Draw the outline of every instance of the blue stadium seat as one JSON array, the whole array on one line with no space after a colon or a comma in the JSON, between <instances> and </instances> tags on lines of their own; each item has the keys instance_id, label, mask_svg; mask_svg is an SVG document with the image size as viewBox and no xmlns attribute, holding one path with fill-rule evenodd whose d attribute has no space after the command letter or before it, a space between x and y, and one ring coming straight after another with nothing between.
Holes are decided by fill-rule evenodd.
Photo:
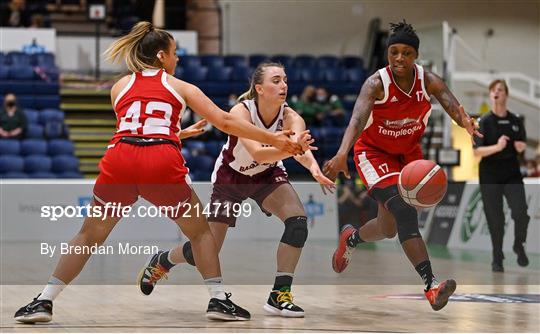
<instances>
[{"instance_id":1,"label":"blue stadium seat","mask_svg":"<svg viewBox=\"0 0 540 334\"><path fill-rule=\"evenodd\" d=\"M48 79L54 82L58 82L60 74L60 70L56 67L52 67L54 68L49 68L45 69L45 72L48 77Z\"/></svg>"},{"instance_id":2,"label":"blue stadium seat","mask_svg":"<svg viewBox=\"0 0 540 334\"><path fill-rule=\"evenodd\" d=\"M21 141L21 149L20 154L24 156L35 155L46 155L47 153L47 143L45 140L35 139L25 139Z\"/></svg>"},{"instance_id":3,"label":"blue stadium seat","mask_svg":"<svg viewBox=\"0 0 540 334\"><path fill-rule=\"evenodd\" d=\"M20 154L21 148L20 141L15 139L0 139L0 155L18 155Z\"/></svg>"},{"instance_id":4,"label":"blue stadium seat","mask_svg":"<svg viewBox=\"0 0 540 334\"><path fill-rule=\"evenodd\" d=\"M31 56L33 64L37 66L38 66L46 68L51 68L56 67L55 62L55 58L54 54L50 53L38 53L40 54L35 54Z\"/></svg>"},{"instance_id":5,"label":"blue stadium seat","mask_svg":"<svg viewBox=\"0 0 540 334\"><path fill-rule=\"evenodd\" d=\"M301 68L301 73L303 81L307 84L318 84L322 79L322 73L319 69L315 68L303 68L302 70Z\"/></svg>"},{"instance_id":6,"label":"blue stadium seat","mask_svg":"<svg viewBox=\"0 0 540 334\"><path fill-rule=\"evenodd\" d=\"M232 68L228 67L216 67L212 68L209 68L207 76L207 81L216 82L226 82L230 80L232 72Z\"/></svg>"},{"instance_id":7,"label":"blue stadium seat","mask_svg":"<svg viewBox=\"0 0 540 334\"><path fill-rule=\"evenodd\" d=\"M51 158L45 155L33 154L24 158L24 171L28 173L47 172L51 172L52 162Z\"/></svg>"},{"instance_id":8,"label":"blue stadium seat","mask_svg":"<svg viewBox=\"0 0 540 334\"><path fill-rule=\"evenodd\" d=\"M12 65L10 68L10 72L9 77L14 80L32 80L36 78L36 74L35 74L33 69L31 66L17 65Z\"/></svg>"},{"instance_id":9,"label":"blue stadium seat","mask_svg":"<svg viewBox=\"0 0 540 334\"><path fill-rule=\"evenodd\" d=\"M43 139L44 137L44 127L38 124L30 123L27 128L26 135L25 133L25 138L32 139Z\"/></svg>"},{"instance_id":10,"label":"blue stadium seat","mask_svg":"<svg viewBox=\"0 0 540 334\"><path fill-rule=\"evenodd\" d=\"M292 83L299 82L303 81L302 69L296 68L293 67L286 70L286 73L288 82Z\"/></svg>"},{"instance_id":11,"label":"blue stadium seat","mask_svg":"<svg viewBox=\"0 0 540 334\"><path fill-rule=\"evenodd\" d=\"M36 172L34 173L30 173L29 176L30 178L35 179L54 179L58 177L53 173L49 172Z\"/></svg>"},{"instance_id":12,"label":"blue stadium seat","mask_svg":"<svg viewBox=\"0 0 540 334\"><path fill-rule=\"evenodd\" d=\"M63 155L73 155L75 150L73 142L69 140L63 139L54 139L49 141L48 146L48 154L52 156Z\"/></svg>"},{"instance_id":13,"label":"blue stadium seat","mask_svg":"<svg viewBox=\"0 0 540 334\"><path fill-rule=\"evenodd\" d=\"M26 179L29 177L28 174L21 172L7 172L9 173L2 174L0 178L7 179Z\"/></svg>"},{"instance_id":14,"label":"blue stadium seat","mask_svg":"<svg viewBox=\"0 0 540 334\"><path fill-rule=\"evenodd\" d=\"M269 61L270 59L267 55L261 54L253 54L248 57L248 65L253 68L256 68L258 64L263 63L261 62Z\"/></svg>"},{"instance_id":15,"label":"blue stadium seat","mask_svg":"<svg viewBox=\"0 0 540 334\"><path fill-rule=\"evenodd\" d=\"M10 76L10 66L8 65L0 65L0 80L8 80Z\"/></svg>"},{"instance_id":16,"label":"blue stadium seat","mask_svg":"<svg viewBox=\"0 0 540 334\"><path fill-rule=\"evenodd\" d=\"M38 95L37 97L36 95L33 104L33 108L40 109L55 108L59 108L60 104L60 96L58 95Z\"/></svg>"},{"instance_id":17,"label":"blue stadium seat","mask_svg":"<svg viewBox=\"0 0 540 334\"><path fill-rule=\"evenodd\" d=\"M315 67L316 63L316 60L314 56L308 55L297 55L293 60L293 67L302 68L311 68Z\"/></svg>"},{"instance_id":18,"label":"blue stadium seat","mask_svg":"<svg viewBox=\"0 0 540 334\"><path fill-rule=\"evenodd\" d=\"M35 108L35 106L36 106L34 97L31 95L21 95L17 96L17 101L20 107L25 108Z\"/></svg>"},{"instance_id":19,"label":"blue stadium seat","mask_svg":"<svg viewBox=\"0 0 540 334\"><path fill-rule=\"evenodd\" d=\"M289 55L279 54L271 57L271 61L274 62L282 64L287 70L292 67L292 57Z\"/></svg>"},{"instance_id":20,"label":"blue stadium seat","mask_svg":"<svg viewBox=\"0 0 540 334\"><path fill-rule=\"evenodd\" d=\"M53 139L67 137L67 133L65 131L65 125L64 123L60 121L53 120L51 121L47 121L44 126L44 136L49 139Z\"/></svg>"},{"instance_id":21,"label":"blue stadium seat","mask_svg":"<svg viewBox=\"0 0 540 334\"><path fill-rule=\"evenodd\" d=\"M49 82L33 81L32 84L33 93L39 95L58 95L60 90L58 82Z\"/></svg>"},{"instance_id":22,"label":"blue stadium seat","mask_svg":"<svg viewBox=\"0 0 540 334\"><path fill-rule=\"evenodd\" d=\"M190 173L190 178L194 181L210 181L211 177L211 172L207 171L205 171L195 170Z\"/></svg>"},{"instance_id":23,"label":"blue stadium seat","mask_svg":"<svg viewBox=\"0 0 540 334\"><path fill-rule=\"evenodd\" d=\"M241 55L225 55L224 60L225 66L234 67L244 67L248 66L247 61L245 56Z\"/></svg>"},{"instance_id":24,"label":"blue stadium seat","mask_svg":"<svg viewBox=\"0 0 540 334\"><path fill-rule=\"evenodd\" d=\"M1 156L0 157L0 173L18 172L22 172L24 169L24 160L22 157L13 155L3 155Z\"/></svg>"},{"instance_id":25,"label":"blue stadium seat","mask_svg":"<svg viewBox=\"0 0 540 334\"><path fill-rule=\"evenodd\" d=\"M177 66L175 70L174 77L179 78L177 79L182 79L183 75L183 68L179 66Z\"/></svg>"},{"instance_id":26,"label":"blue stadium seat","mask_svg":"<svg viewBox=\"0 0 540 334\"><path fill-rule=\"evenodd\" d=\"M39 114L39 123L43 125L44 125L48 122L56 121L57 122L62 122L63 124L64 118L64 113L61 111L57 109L51 108L46 108L48 109L43 109Z\"/></svg>"},{"instance_id":27,"label":"blue stadium seat","mask_svg":"<svg viewBox=\"0 0 540 334\"><path fill-rule=\"evenodd\" d=\"M222 56L218 55L201 55L200 58L202 66L209 67L209 68L216 67L223 67L224 65L224 60Z\"/></svg>"},{"instance_id":28,"label":"blue stadium seat","mask_svg":"<svg viewBox=\"0 0 540 334\"><path fill-rule=\"evenodd\" d=\"M208 69L205 67L199 67L192 66L188 67L184 67L184 70L182 75L182 79L188 82L193 83L198 83L206 80Z\"/></svg>"},{"instance_id":29,"label":"blue stadium seat","mask_svg":"<svg viewBox=\"0 0 540 334\"><path fill-rule=\"evenodd\" d=\"M6 55L2 52L0 52L0 65L3 65L1 66L0 67L2 67L4 65L8 65L8 63Z\"/></svg>"},{"instance_id":30,"label":"blue stadium seat","mask_svg":"<svg viewBox=\"0 0 540 334\"><path fill-rule=\"evenodd\" d=\"M23 95L28 94L28 95L32 94L36 94L36 92L34 88L33 81L27 80L11 80L9 81L4 81L8 85L3 89L7 92L8 91L13 93L17 95Z\"/></svg>"},{"instance_id":31,"label":"blue stadium seat","mask_svg":"<svg viewBox=\"0 0 540 334\"><path fill-rule=\"evenodd\" d=\"M201 61L199 57L200 56L190 55L184 55L186 56L181 56L179 60L179 65L182 67L200 67L201 65Z\"/></svg>"},{"instance_id":32,"label":"blue stadium seat","mask_svg":"<svg viewBox=\"0 0 540 334\"><path fill-rule=\"evenodd\" d=\"M78 172L65 172L63 173L58 173L55 175L59 178L66 179L81 179L85 177L80 173Z\"/></svg>"},{"instance_id":33,"label":"blue stadium seat","mask_svg":"<svg viewBox=\"0 0 540 334\"><path fill-rule=\"evenodd\" d=\"M340 66L340 60L338 57L330 55L322 55L324 56L319 56L317 59L317 67L322 68L336 68Z\"/></svg>"},{"instance_id":34,"label":"blue stadium seat","mask_svg":"<svg viewBox=\"0 0 540 334\"><path fill-rule=\"evenodd\" d=\"M73 172L79 172L79 160L72 155L59 155L52 158L52 171L56 173Z\"/></svg>"},{"instance_id":35,"label":"blue stadium seat","mask_svg":"<svg viewBox=\"0 0 540 334\"><path fill-rule=\"evenodd\" d=\"M347 70L347 75L350 82L361 84L365 81L365 77L366 75L365 71L361 68L352 68Z\"/></svg>"},{"instance_id":36,"label":"blue stadium seat","mask_svg":"<svg viewBox=\"0 0 540 334\"><path fill-rule=\"evenodd\" d=\"M183 142L184 148L188 149L191 153L194 151L205 151L205 145L203 141L193 139L191 140L185 140L187 141Z\"/></svg>"},{"instance_id":37,"label":"blue stadium seat","mask_svg":"<svg viewBox=\"0 0 540 334\"><path fill-rule=\"evenodd\" d=\"M336 67L338 68L327 68L320 71L322 71L322 75L324 79L327 83L338 83L345 82L348 80L348 76L346 70L342 68Z\"/></svg>"},{"instance_id":38,"label":"blue stadium seat","mask_svg":"<svg viewBox=\"0 0 540 334\"><path fill-rule=\"evenodd\" d=\"M344 56L342 59L342 65L346 68L363 68L363 59L357 56Z\"/></svg>"},{"instance_id":39,"label":"blue stadium seat","mask_svg":"<svg viewBox=\"0 0 540 334\"><path fill-rule=\"evenodd\" d=\"M344 128L336 127L321 127L321 135L325 140L325 142L339 142L343 136L344 135L345 129Z\"/></svg>"},{"instance_id":40,"label":"blue stadium seat","mask_svg":"<svg viewBox=\"0 0 540 334\"><path fill-rule=\"evenodd\" d=\"M210 172L213 170L215 162L215 158L213 158L207 155L198 155L196 156L192 156L188 162L187 160L187 166L192 170L198 172Z\"/></svg>"},{"instance_id":41,"label":"blue stadium seat","mask_svg":"<svg viewBox=\"0 0 540 334\"><path fill-rule=\"evenodd\" d=\"M217 158L221 152L223 145L223 143L219 141L209 141L205 143L205 148L207 153L214 158Z\"/></svg>"},{"instance_id":42,"label":"blue stadium seat","mask_svg":"<svg viewBox=\"0 0 540 334\"><path fill-rule=\"evenodd\" d=\"M233 81L248 83L251 78L252 72L253 74L253 69L252 69L248 67L234 67L232 71L231 77Z\"/></svg>"},{"instance_id":43,"label":"blue stadium seat","mask_svg":"<svg viewBox=\"0 0 540 334\"><path fill-rule=\"evenodd\" d=\"M13 66L24 66L31 67L31 59L30 55L17 51L12 51L7 54L8 60L9 63Z\"/></svg>"}]
</instances>

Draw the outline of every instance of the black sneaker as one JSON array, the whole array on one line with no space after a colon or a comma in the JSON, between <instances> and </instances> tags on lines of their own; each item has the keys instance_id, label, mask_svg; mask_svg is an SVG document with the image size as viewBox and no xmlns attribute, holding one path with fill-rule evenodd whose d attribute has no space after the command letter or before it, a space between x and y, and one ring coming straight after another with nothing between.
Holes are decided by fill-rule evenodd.
<instances>
[{"instance_id":1,"label":"black sneaker","mask_svg":"<svg viewBox=\"0 0 540 334\"><path fill-rule=\"evenodd\" d=\"M138 276L137 283L141 292L145 295L150 295L158 281L163 278L168 279L167 274L169 270L162 266L159 262L159 257L166 251L159 251L158 253L153 255L149 260L145 266L140 272Z\"/></svg>"},{"instance_id":2,"label":"black sneaker","mask_svg":"<svg viewBox=\"0 0 540 334\"><path fill-rule=\"evenodd\" d=\"M493 261L491 265L492 265L492 272L504 272L504 269L502 261Z\"/></svg>"},{"instance_id":3,"label":"black sneaker","mask_svg":"<svg viewBox=\"0 0 540 334\"><path fill-rule=\"evenodd\" d=\"M28 323L32 324L38 322L50 322L52 319L52 310L53 306L52 301L48 300L38 300L39 294L32 302L21 308L16 312L14 317L16 321L24 323Z\"/></svg>"},{"instance_id":4,"label":"black sneaker","mask_svg":"<svg viewBox=\"0 0 540 334\"><path fill-rule=\"evenodd\" d=\"M529 260L525 252L525 248L524 248L523 244L515 244L514 243L513 250L517 255L517 262L519 266L524 267L528 266L529 264Z\"/></svg>"},{"instance_id":5,"label":"black sneaker","mask_svg":"<svg viewBox=\"0 0 540 334\"><path fill-rule=\"evenodd\" d=\"M275 290L271 292L267 302L263 308L269 315L275 315L285 317L293 317L297 318L304 317L304 310L298 306L293 303L293 297L289 287L285 287L280 290Z\"/></svg>"},{"instance_id":6,"label":"black sneaker","mask_svg":"<svg viewBox=\"0 0 540 334\"><path fill-rule=\"evenodd\" d=\"M226 293L226 300L221 300L216 298L212 298L209 303L208 308L206 314L207 319L211 320L226 321L245 321L250 320L251 317L249 312L241 307L233 303L230 299L232 293Z\"/></svg>"}]
</instances>

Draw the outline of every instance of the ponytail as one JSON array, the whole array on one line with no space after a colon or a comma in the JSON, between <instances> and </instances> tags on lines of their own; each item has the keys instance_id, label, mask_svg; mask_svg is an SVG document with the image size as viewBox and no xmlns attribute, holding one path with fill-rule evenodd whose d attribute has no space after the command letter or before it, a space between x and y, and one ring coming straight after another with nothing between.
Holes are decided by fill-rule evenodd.
<instances>
[{"instance_id":1,"label":"ponytail","mask_svg":"<svg viewBox=\"0 0 540 334\"><path fill-rule=\"evenodd\" d=\"M157 54L160 50L169 51L170 41L174 39L169 33L163 30L155 28L150 22L142 21L135 25L128 34L115 41L104 53L108 61L115 62L124 59L129 70L133 72L138 72L150 68L161 67Z\"/></svg>"}]
</instances>

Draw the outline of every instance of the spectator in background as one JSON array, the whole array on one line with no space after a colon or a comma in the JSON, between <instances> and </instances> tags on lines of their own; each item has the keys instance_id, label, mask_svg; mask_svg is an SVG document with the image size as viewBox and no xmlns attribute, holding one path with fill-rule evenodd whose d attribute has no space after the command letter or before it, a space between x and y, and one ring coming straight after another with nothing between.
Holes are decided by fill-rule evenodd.
<instances>
[{"instance_id":1,"label":"spectator in background","mask_svg":"<svg viewBox=\"0 0 540 334\"><path fill-rule=\"evenodd\" d=\"M7 93L4 97L4 103L3 107L0 111L0 138L22 139L23 138L27 128L27 120L26 116L22 110L18 107L15 94L11 93Z\"/></svg>"},{"instance_id":2,"label":"spectator in background","mask_svg":"<svg viewBox=\"0 0 540 334\"><path fill-rule=\"evenodd\" d=\"M526 136L524 124L518 116L507 109L508 87L504 80L495 80L489 86L489 94L492 107L491 112L481 117L479 121L480 131L485 137L474 137L474 155L481 157L479 168L479 179L484 211L492 241L493 253L492 272L504 272L503 261L503 242L505 230L505 216L503 210L503 195L511 210L511 216L515 223L515 228L513 249L517 256L517 261L520 266L527 266L529 262L524 245L526 241L528 225L530 218L527 212L527 205L523 180L523 176L520 171L519 157L526 149Z\"/></svg>"},{"instance_id":3,"label":"spectator in background","mask_svg":"<svg viewBox=\"0 0 540 334\"><path fill-rule=\"evenodd\" d=\"M0 26L11 27L26 27L30 26L30 14L26 7L26 0L11 0L7 7L2 9L0 13Z\"/></svg>"},{"instance_id":4,"label":"spectator in background","mask_svg":"<svg viewBox=\"0 0 540 334\"><path fill-rule=\"evenodd\" d=\"M328 91L324 87L320 87L316 89L315 100L315 105L318 110L317 115L320 121L324 121L324 125L342 127L346 125L345 120L345 112L342 104L337 95L330 95Z\"/></svg>"},{"instance_id":5,"label":"spectator in background","mask_svg":"<svg viewBox=\"0 0 540 334\"><path fill-rule=\"evenodd\" d=\"M295 110L300 114L308 126L313 125L320 125L323 115L319 115L321 110L315 105L316 89L313 85L306 85L299 99L296 96L292 98L291 103L291 107Z\"/></svg>"},{"instance_id":6,"label":"spectator in background","mask_svg":"<svg viewBox=\"0 0 540 334\"><path fill-rule=\"evenodd\" d=\"M41 14L35 14L31 16L31 21L30 28L44 28L45 26L45 19L43 15Z\"/></svg>"}]
</instances>

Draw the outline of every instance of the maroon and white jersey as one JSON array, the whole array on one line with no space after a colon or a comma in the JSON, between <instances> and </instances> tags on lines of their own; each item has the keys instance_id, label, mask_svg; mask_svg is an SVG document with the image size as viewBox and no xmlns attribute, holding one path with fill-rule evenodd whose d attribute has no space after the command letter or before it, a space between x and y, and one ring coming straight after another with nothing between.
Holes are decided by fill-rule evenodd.
<instances>
[{"instance_id":1,"label":"maroon and white jersey","mask_svg":"<svg viewBox=\"0 0 540 334\"><path fill-rule=\"evenodd\" d=\"M414 150L419 143L427 125L432 106L424 84L424 67L414 64L415 80L409 92L405 92L396 84L389 66L383 68L378 71L384 87L384 99L376 101L367 123L354 147L355 152L360 152L372 149L381 151L391 154L407 154Z\"/></svg>"},{"instance_id":2,"label":"maroon and white jersey","mask_svg":"<svg viewBox=\"0 0 540 334\"><path fill-rule=\"evenodd\" d=\"M241 142L236 136L229 135L227 143L224 146L215 164L214 171L212 175L212 182L215 182L217 172L224 163L239 173L249 176L253 176L265 171L270 168L276 166L285 169L281 161L270 163L264 163L260 164L256 162ZM241 101L242 103L250 113L251 123L258 127L270 132L278 132L283 130L283 126L284 110L287 106L286 102L282 104L279 111L274 119L269 124L265 124L258 110L257 104L254 99ZM262 148L272 146L265 144L260 144Z\"/></svg>"},{"instance_id":3,"label":"maroon and white jersey","mask_svg":"<svg viewBox=\"0 0 540 334\"><path fill-rule=\"evenodd\" d=\"M111 144L118 142L123 136L133 136L151 138L163 138L177 142L179 141L178 134L180 130L180 121L182 114L186 107L184 99L171 87L167 81L168 74L162 69L150 69L132 74L130 80L123 90L119 93L114 103L114 109L117 119L117 131L111 140Z\"/></svg>"}]
</instances>

